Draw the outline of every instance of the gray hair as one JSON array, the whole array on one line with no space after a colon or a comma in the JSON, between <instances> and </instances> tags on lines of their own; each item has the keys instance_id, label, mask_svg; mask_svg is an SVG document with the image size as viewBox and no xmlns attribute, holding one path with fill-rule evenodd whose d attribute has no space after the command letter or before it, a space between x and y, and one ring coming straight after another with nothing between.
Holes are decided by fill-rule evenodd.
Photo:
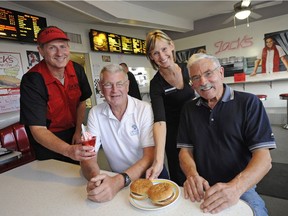
<instances>
[{"instance_id":1,"label":"gray hair","mask_svg":"<svg viewBox=\"0 0 288 216\"><path fill-rule=\"evenodd\" d=\"M103 80L103 75L105 72L108 73L114 74L119 73L123 73L125 75L125 79L129 80L128 79L128 76L126 72L124 71L122 66L117 64L111 64L104 66L101 71L100 74L100 82L104 81Z\"/></svg>"},{"instance_id":2,"label":"gray hair","mask_svg":"<svg viewBox=\"0 0 288 216\"><path fill-rule=\"evenodd\" d=\"M219 66L220 67L221 65L219 61L215 56L209 55L202 53L195 53L197 54L193 54L189 59L187 63L187 67L189 72L190 72L190 67L194 64L195 64L199 61L205 59L211 60L215 65L215 66Z\"/></svg>"}]
</instances>

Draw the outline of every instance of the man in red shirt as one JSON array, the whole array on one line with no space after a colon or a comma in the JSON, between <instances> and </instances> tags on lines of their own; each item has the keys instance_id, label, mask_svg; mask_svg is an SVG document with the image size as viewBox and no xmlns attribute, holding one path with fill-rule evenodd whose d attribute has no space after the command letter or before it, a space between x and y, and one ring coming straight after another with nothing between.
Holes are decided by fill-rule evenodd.
<instances>
[{"instance_id":1,"label":"man in red shirt","mask_svg":"<svg viewBox=\"0 0 288 216\"><path fill-rule=\"evenodd\" d=\"M50 26L43 29L39 32L37 40L39 52L44 59L32 68L22 77L20 89L21 98L20 99L20 122L25 125L29 138L30 142L34 148L36 154L36 158L40 160L53 159L74 163L79 163L78 161L90 159L95 156L95 152L90 152L92 147L83 146L77 143L81 143L81 125L85 117L86 101L92 94L86 75L82 66L70 60L70 50L68 42L69 40L65 33L60 29L54 26Z\"/></svg>"}]
</instances>

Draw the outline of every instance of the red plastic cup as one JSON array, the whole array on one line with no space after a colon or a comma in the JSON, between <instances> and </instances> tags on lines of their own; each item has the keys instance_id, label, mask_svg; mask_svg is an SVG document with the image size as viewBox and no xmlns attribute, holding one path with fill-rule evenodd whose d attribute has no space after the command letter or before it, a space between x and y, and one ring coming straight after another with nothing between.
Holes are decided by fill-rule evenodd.
<instances>
[{"instance_id":1,"label":"red plastic cup","mask_svg":"<svg viewBox=\"0 0 288 216\"><path fill-rule=\"evenodd\" d=\"M82 140L82 145L85 146L92 146L93 148L93 150L91 150L92 152L95 151L96 137L97 136L94 136L89 139L87 140Z\"/></svg>"}]
</instances>

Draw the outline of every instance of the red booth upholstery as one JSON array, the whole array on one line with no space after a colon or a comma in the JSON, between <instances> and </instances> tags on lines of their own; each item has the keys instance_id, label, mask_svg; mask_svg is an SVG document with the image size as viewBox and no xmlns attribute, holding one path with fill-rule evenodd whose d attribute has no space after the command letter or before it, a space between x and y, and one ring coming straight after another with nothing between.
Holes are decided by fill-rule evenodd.
<instances>
[{"instance_id":1,"label":"red booth upholstery","mask_svg":"<svg viewBox=\"0 0 288 216\"><path fill-rule=\"evenodd\" d=\"M0 173L4 172L19 166L23 165L32 161L35 160L35 155L33 150L31 146L24 126L18 123L14 124L0 130L0 136L1 146L4 148L11 149L22 152L22 157L16 160L3 164L0 165Z\"/></svg>"}]
</instances>

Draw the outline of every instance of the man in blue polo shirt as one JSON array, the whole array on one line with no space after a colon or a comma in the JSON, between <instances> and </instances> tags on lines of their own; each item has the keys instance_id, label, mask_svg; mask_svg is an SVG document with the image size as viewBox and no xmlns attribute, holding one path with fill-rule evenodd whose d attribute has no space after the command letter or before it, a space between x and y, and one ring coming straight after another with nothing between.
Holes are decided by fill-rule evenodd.
<instances>
[{"instance_id":1,"label":"man in blue polo shirt","mask_svg":"<svg viewBox=\"0 0 288 216\"><path fill-rule=\"evenodd\" d=\"M200 97L187 103L183 108L178 133L178 143L176 147L181 148L179 156L181 167L187 178L184 184L184 196L192 201L203 201L200 206L203 212L217 213L237 203L239 199L245 200L251 207L257 216L267 216L267 210L264 202L255 190L256 185L267 173L271 167L271 158L269 150L276 148L275 141L266 112L261 102L255 95L243 92L234 91L230 87L223 83L224 77L224 70L221 66L217 58L202 53L200 54L194 54L189 60L187 66L189 71L192 87L196 90Z\"/></svg>"}]
</instances>

